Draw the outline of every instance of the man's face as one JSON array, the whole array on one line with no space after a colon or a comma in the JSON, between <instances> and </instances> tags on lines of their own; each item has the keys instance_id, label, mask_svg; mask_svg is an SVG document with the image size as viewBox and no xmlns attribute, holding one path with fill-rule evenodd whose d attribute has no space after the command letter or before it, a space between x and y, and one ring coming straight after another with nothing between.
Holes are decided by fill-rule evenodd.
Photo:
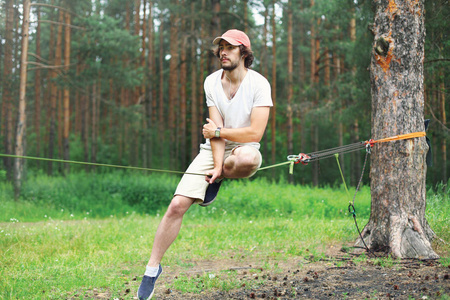
<instances>
[{"instance_id":1,"label":"man's face","mask_svg":"<svg viewBox=\"0 0 450 300\"><path fill-rule=\"evenodd\" d=\"M231 71L235 69L239 64L241 58L240 55L240 49L238 46L234 46L224 40L222 40L219 44L219 57L221 64L221 65L224 70Z\"/></svg>"}]
</instances>

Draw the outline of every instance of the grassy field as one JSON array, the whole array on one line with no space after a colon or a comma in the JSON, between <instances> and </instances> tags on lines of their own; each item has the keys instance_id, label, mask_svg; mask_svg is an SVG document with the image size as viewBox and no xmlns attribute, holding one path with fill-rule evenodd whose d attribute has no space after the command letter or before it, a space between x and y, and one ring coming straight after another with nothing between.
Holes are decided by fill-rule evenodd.
<instances>
[{"instance_id":1,"label":"grassy field","mask_svg":"<svg viewBox=\"0 0 450 300\"><path fill-rule=\"evenodd\" d=\"M106 174L93 177L73 175L67 178L54 179L40 176L29 180L23 199L17 202L10 200L11 192L7 185L3 184L0 194L0 299L58 299L91 297L93 289L99 293L107 293L109 298L124 298L123 291L137 277L143 273L150 251L155 230L170 199L171 190L176 184L176 178L167 177L162 180L155 176ZM213 206L205 208L198 206L192 207L185 217L180 235L164 258L164 265L190 268L196 261L225 259L281 262L293 257L307 257L317 260L324 256L326 248L337 247L355 240L357 235L353 220L347 211L349 198L344 189L336 188L314 188L289 185L283 182L273 183L257 178L253 181L229 181L223 184L219 200ZM450 241L448 217L450 212L448 194L429 191L428 197L427 219L441 240ZM365 186L358 194L355 204L360 228L368 221L370 210L370 190ZM220 283L211 278L208 288L232 289L236 287L231 279ZM437 252L445 254L441 260L444 264L450 265L448 244L441 242L435 245ZM174 284L174 288L191 292L187 287L196 285L185 284L186 278L180 277ZM155 208L148 211L139 200ZM143 194L133 192L134 198L128 194L134 188ZM143 186L150 186L153 190L149 193ZM120 188L118 181L126 181ZM134 296L134 291L128 299Z\"/></svg>"}]
</instances>

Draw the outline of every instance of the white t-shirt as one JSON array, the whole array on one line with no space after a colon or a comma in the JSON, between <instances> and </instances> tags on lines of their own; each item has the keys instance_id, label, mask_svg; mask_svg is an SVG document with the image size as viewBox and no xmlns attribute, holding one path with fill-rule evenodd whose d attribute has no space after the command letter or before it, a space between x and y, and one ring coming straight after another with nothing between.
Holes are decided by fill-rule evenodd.
<instances>
[{"instance_id":1,"label":"white t-shirt","mask_svg":"<svg viewBox=\"0 0 450 300\"><path fill-rule=\"evenodd\" d=\"M264 106L273 106L271 95L271 88L268 80L256 71L249 69L248 70L238 90L232 99L228 99L227 93L224 90L221 81L223 68L206 77L204 84L204 88L206 97L206 103L208 107L215 106L218 110L223 119L224 124L224 128L239 128L251 126L251 113L253 107ZM237 143L226 140L226 149L232 148L243 143ZM245 145L250 145L259 148L261 144L254 142L252 143L245 143ZM210 142L208 138L203 146L210 147Z\"/></svg>"}]
</instances>

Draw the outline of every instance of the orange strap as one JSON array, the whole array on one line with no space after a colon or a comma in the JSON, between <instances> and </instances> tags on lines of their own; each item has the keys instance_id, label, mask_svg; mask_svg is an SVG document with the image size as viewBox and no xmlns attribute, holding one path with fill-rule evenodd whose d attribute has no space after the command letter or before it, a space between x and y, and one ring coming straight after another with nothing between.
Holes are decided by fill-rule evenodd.
<instances>
[{"instance_id":1,"label":"orange strap","mask_svg":"<svg viewBox=\"0 0 450 300\"><path fill-rule=\"evenodd\" d=\"M370 142L375 143L380 143L385 142L398 140L409 139L413 138L422 137L426 136L426 132L416 132L414 133L404 134L386 138L377 140L373 140Z\"/></svg>"}]
</instances>

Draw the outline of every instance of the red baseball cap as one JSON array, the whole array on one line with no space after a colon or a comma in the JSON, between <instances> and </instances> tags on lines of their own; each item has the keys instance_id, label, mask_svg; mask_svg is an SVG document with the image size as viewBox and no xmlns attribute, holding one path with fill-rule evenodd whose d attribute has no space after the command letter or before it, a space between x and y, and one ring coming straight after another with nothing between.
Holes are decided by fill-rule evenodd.
<instances>
[{"instance_id":1,"label":"red baseball cap","mask_svg":"<svg viewBox=\"0 0 450 300\"><path fill-rule=\"evenodd\" d=\"M239 30L235 29L233 29L226 31L222 36L216 37L213 41L213 45L218 45L222 39L226 41L232 45L235 46L243 45L251 49L251 45L249 37L243 32Z\"/></svg>"}]
</instances>

